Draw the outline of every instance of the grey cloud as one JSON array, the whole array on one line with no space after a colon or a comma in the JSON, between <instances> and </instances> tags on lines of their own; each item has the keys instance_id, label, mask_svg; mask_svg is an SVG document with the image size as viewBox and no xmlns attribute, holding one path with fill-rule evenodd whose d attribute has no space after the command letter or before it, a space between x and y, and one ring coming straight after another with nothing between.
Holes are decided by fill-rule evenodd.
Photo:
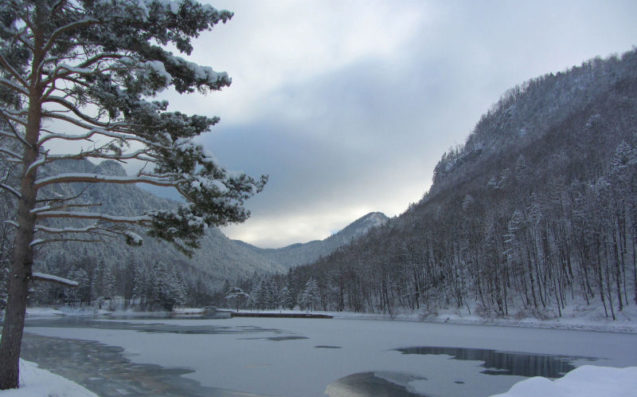
<instances>
[{"instance_id":1,"label":"grey cloud","mask_svg":"<svg viewBox=\"0 0 637 397\"><path fill-rule=\"evenodd\" d=\"M479 118L505 90L530 78L577 64L593 56L628 50L637 30L626 15L635 15L636 2L617 3L607 9L602 3L578 2L471 2L439 4L439 20L424 22L419 32L388 57L371 56L307 79L284 84L262 98L262 107L250 123L238 125L227 119L204 142L228 168L243 170L253 175L270 174L271 181L262 194L248 202L256 218L292 217L310 213L316 214L317 230L326 227L320 224L320 214L335 208L378 206L370 209L386 211L393 215L406 208L407 204L417 200L429 185L433 167L444 151L453 145L462 144ZM307 236L299 236L298 241L308 240Z\"/></svg>"}]
</instances>

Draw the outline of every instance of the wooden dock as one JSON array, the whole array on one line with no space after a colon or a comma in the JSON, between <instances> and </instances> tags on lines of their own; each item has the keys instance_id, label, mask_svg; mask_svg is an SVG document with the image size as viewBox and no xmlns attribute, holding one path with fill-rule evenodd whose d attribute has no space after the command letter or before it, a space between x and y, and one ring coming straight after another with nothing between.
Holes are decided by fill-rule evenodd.
<instances>
[{"instance_id":1,"label":"wooden dock","mask_svg":"<svg viewBox=\"0 0 637 397\"><path fill-rule=\"evenodd\" d=\"M325 319L330 319L334 316L324 314L302 313L289 313L261 312L236 312L233 311L229 312L231 317L250 317L273 318L302 318Z\"/></svg>"}]
</instances>

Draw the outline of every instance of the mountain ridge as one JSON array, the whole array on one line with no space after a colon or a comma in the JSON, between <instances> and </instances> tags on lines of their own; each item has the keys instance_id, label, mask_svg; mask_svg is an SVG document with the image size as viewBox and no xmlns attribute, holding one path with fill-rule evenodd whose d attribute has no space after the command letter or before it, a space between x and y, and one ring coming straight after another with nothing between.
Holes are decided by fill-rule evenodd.
<instances>
[{"instance_id":1,"label":"mountain ridge","mask_svg":"<svg viewBox=\"0 0 637 397\"><path fill-rule=\"evenodd\" d=\"M233 240L253 251L260 254L289 268L310 263L316 260L322 256L326 255L362 236L374 228L385 224L389 219L386 215L381 212L371 212L353 221L341 230L322 240L314 240L304 243L295 243L279 248L261 248L239 240Z\"/></svg>"}]
</instances>

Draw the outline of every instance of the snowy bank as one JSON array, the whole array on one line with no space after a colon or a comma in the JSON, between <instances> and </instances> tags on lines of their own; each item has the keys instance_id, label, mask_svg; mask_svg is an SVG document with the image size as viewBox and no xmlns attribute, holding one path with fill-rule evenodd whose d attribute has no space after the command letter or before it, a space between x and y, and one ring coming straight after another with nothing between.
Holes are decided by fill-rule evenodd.
<instances>
[{"instance_id":1,"label":"snowy bank","mask_svg":"<svg viewBox=\"0 0 637 397\"><path fill-rule=\"evenodd\" d=\"M98 397L97 395L77 384L60 376L53 374L48 371L38 368L37 364L24 360L20 360L20 388L10 390L0 391L0 397L40 397L44 396L67 397Z\"/></svg>"},{"instance_id":2,"label":"snowy bank","mask_svg":"<svg viewBox=\"0 0 637 397\"><path fill-rule=\"evenodd\" d=\"M540 319L534 316L518 312L514 315L506 317L488 317L476 315L475 307L471 312L465 308L457 309L439 309L428 312L423 310L394 313L393 315L383 314L340 312L324 312L332 315L336 318L370 320L391 320L468 325L486 325L511 327L556 329L637 334L637 305L626 306L623 311L616 313L616 321L605 316L604 310L592 305L581 304L571 306L563 310L562 317L557 317Z\"/></svg>"},{"instance_id":3,"label":"snowy bank","mask_svg":"<svg viewBox=\"0 0 637 397\"><path fill-rule=\"evenodd\" d=\"M602 367L586 365L573 370L560 379L552 381L542 377L534 377L517 383L506 393L491 397L534 397L538 396L547 397L597 397L602 396L625 397L634 397L637 390L637 367L617 368Z\"/></svg>"},{"instance_id":4,"label":"snowy bank","mask_svg":"<svg viewBox=\"0 0 637 397\"><path fill-rule=\"evenodd\" d=\"M260 310L244 309L250 312L266 313L301 314L308 313L329 315L337 319L378 320L389 320L466 325L485 325L510 327L556 329L637 334L637 304L626 305L623 310L615 313L616 319L611 319L598 305L576 302L563 309L560 316L551 312L533 313L511 309L510 316L497 316L493 314L479 315L480 311L477 307L443 308L395 311L391 314L385 313L340 312L322 311L286 310ZM231 308L219 308L223 311L235 311Z\"/></svg>"}]
</instances>

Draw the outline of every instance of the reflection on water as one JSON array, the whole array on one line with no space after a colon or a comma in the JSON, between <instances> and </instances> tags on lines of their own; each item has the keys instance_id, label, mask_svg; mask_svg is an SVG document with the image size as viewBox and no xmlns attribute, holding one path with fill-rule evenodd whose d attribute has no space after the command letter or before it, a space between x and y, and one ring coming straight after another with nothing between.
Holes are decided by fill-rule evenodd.
<instances>
[{"instance_id":1,"label":"reflection on water","mask_svg":"<svg viewBox=\"0 0 637 397\"><path fill-rule=\"evenodd\" d=\"M414 347L395 349L404 354L435 355L448 355L458 360L465 360L482 361L486 369L481 373L492 375L515 375L528 377L539 376L550 378L559 378L576 367L570 363L578 359L583 359L583 357L569 357L537 354L514 352L507 352L485 349L446 347Z\"/></svg>"},{"instance_id":2,"label":"reflection on water","mask_svg":"<svg viewBox=\"0 0 637 397\"><path fill-rule=\"evenodd\" d=\"M423 389L436 391L435 395L456 396L473 396L488 395L481 388L486 382L488 375L505 375L529 377L540 376L551 378L558 378L574 368L573 361L593 358L558 356L517 352L506 352L487 349L420 346L394 349L406 355L448 355L453 360L469 360L482 362L483 371L469 367L469 371L454 367L444 370L446 381L441 383L441 368L430 362L426 363L420 372L433 378L420 377L398 372L366 372L349 375L334 382L327 387L326 392L330 397L356 397L389 396L406 397L423 395L414 393L407 389L419 382ZM477 385L475 376L484 377ZM464 378L472 380L469 385Z\"/></svg>"},{"instance_id":3,"label":"reflection on water","mask_svg":"<svg viewBox=\"0 0 637 397\"><path fill-rule=\"evenodd\" d=\"M76 382L103 397L133 396L138 397L193 397L197 396L220 397L249 397L258 395L216 388L204 387L197 382L183 377L183 375L194 371L182 368L165 368L160 366L147 364L135 364L123 356L123 348L111 346L92 341L73 340L40 336L26 333L24 337L22 348L22 357L27 360L37 362L41 368L47 369Z\"/></svg>"}]
</instances>

